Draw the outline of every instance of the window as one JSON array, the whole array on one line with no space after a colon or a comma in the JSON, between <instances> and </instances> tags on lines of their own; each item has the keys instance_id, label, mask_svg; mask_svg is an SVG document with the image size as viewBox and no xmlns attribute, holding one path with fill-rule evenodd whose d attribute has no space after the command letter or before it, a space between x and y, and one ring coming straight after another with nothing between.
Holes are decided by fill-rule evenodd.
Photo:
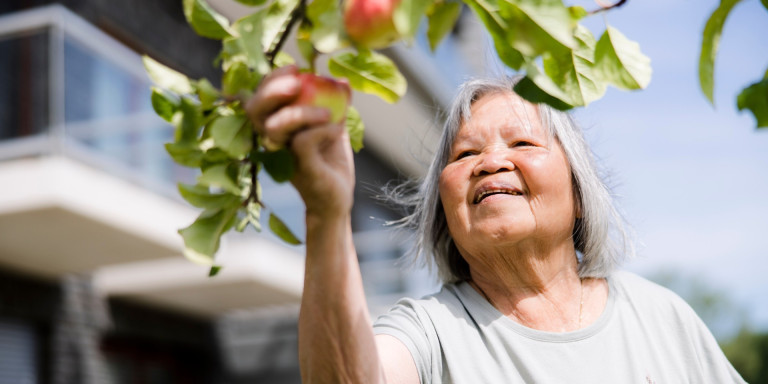
<instances>
[{"instance_id":1,"label":"window","mask_svg":"<svg viewBox=\"0 0 768 384\"><path fill-rule=\"evenodd\" d=\"M38 382L38 363L37 336L32 326L21 322L3 318L0 318L0 351L0 384L34 384Z\"/></svg>"}]
</instances>

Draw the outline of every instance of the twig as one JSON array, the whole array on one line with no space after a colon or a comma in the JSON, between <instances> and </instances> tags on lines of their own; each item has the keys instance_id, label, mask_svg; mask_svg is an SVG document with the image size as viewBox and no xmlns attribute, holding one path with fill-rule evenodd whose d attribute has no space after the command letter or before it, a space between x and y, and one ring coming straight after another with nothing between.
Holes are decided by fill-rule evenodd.
<instances>
[{"instance_id":1,"label":"twig","mask_svg":"<svg viewBox=\"0 0 768 384\"><path fill-rule=\"evenodd\" d=\"M274 62L278 54L287 40L292 30L296 23L304 18L306 5L306 0L300 0L298 5L292 12L288 22L283 30L277 43L272 49L265 53L271 68L274 68ZM266 208L265 204L258 198L257 190L258 182L257 174L258 170L255 154L259 146L258 137L255 131L252 136L252 147L250 176L252 182L250 194L244 203L249 201L253 201L262 207Z\"/></svg>"},{"instance_id":2,"label":"twig","mask_svg":"<svg viewBox=\"0 0 768 384\"><path fill-rule=\"evenodd\" d=\"M263 206L263 204L260 200L257 193L258 187L258 164L256 156L257 149L259 145L258 140L258 135L256 132L252 132L252 151L250 156L251 164L250 173L251 183L251 187L249 197L243 202L247 205L247 201L253 201L258 204Z\"/></svg>"},{"instance_id":3,"label":"twig","mask_svg":"<svg viewBox=\"0 0 768 384\"><path fill-rule=\"evenodd\" d=\"M306 0L301 0L297 6L293 11L290 18L277 43L274 48L266 53L267 58L269 62L271 68L274 68L274 60L276 59L277 53L281 51L283 45L284 45L294 26L297 22L304 18L305 9L306 5Z\"/></svg>"},{"instance_id":4,"label":"twig","mask_svg":"<svg viewBox=\"0 0 768 384\"><path fill-rule=\"evenodd\" d=\"M607 11L611 9L619 7L623 5L628 1L626 0L620 0L615 3L606 5L601 4L598 0L598 4L600 4L600 8L588 12L589 15L593 15L602 12Z\"/></svg>"}]
</instances>

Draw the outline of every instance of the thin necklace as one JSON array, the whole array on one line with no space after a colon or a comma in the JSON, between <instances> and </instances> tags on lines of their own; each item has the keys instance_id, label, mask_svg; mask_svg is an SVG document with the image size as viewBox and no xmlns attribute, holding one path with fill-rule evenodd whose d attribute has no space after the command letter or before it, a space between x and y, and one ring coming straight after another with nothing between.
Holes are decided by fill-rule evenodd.
<instances>
[{"instance_id":1,"label":"thin necklace","mask_svg":"<svg viewBox=\"0 0 768 384\"><path fill-rule=\"evenodd\" d=\"M583 292L584 294L583 283L584 279L580 277L579 279L580 283L580 297L579 304L578 325L578 329L581 329L583 318L583 306L584 302L583 297L584 299ZM479 284L475 282L475 286L479 289L483 297L494 307L496 307L493 301L486 293Z\"/></svg>"},{"instance_id":2,"label":"thin necklace","mask_svg":"<svg viewBox=\"0 0 768 384\"><path fill-rule=\"evenodd\" d=\"M583 294L583 279L579 277L580 283L580 297L579 314L578 329L581 329L582 325L583 303L584 305Z\"/></svg>"}]
</instances>

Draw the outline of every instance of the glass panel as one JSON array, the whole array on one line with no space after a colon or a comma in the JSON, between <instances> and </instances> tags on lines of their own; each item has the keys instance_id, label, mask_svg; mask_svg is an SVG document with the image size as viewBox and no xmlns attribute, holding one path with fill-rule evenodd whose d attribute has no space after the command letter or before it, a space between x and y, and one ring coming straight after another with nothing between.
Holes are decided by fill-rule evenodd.
<instances>
[{"instance_id":1,"label":"glass panel","mask_svg":"<svg viewBox=\"0 0 768 384\"><path fill-rule=\"evenodd\" d=\"M0 318L0 362L0 384L33 384L38 382L37 371L37 360L36 335L32 327L23 323Z\"/></svg>"},{"instance_id":2,"label":"glass panel","mask_svg":"<svg viewBox=\"0 0 768 384\"><path fill-rule=\"evenodd\" d=\"M109 52L94 52L68 36L64 44L65 86L65 115L67 137L75 140L80 147L98 156L103 156L105 161L93 165L109 168L111 164L126 168L141 180L149 180L153 184L171 186L178 181L193 182L195 171L172 163L164 148L164 144L173 140L173 127L155 115L151 105L149 81L123 69L108 58Z\"/></svg>"},{"instance_id":3,"label":"glass panel","mask_svg":"<svg viewBox=\"0 0 768 384\"><path fill-rule=\"evenodd\" d=\"M152 112L149 94L148 85L144 79L138 79L120 68L100 55L92 53L71 39L65 38L65 119L67 123L86 120L94 120L135 114L145 112Z\"/></svg>"},{"instance_id":4,"label":"glass panel","mask_svg":"<svg viewBox=\"0 0 768 384\"><path fill-rule=\"evenodd\" d=\"M0 40L0 140L31 135L42 132L47 126L49 122L48 78L49 74L49 39L48 30L46 29L11 37Z\"/></svg>"}]
</instances>

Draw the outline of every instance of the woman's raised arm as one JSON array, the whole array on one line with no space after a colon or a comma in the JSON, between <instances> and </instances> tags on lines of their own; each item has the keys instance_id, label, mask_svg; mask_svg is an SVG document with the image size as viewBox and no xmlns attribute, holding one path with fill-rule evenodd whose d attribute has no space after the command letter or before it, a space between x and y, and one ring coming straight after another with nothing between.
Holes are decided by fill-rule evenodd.
<instances>
[{"instance_id":1,"label":"woman's raised arm","mask_svg":"<svg viewBox=\"0 0 768 384\"><path fill-rule=\"evenodd\" d=\"M275 71L265 79L247 106L248 114L266 146L276 148L287 146L296 157L296 173L291 181L306 204L306 264L303 294L299 319L299 357L303 383L384 383L388 377L397 383L403 375L394 371L411 369L415 383L419 383L415 367L397 367L399 360L413 363L407 349L398 341L384 342L379 352L372 328L351 231L351 212L355 179L351 147L343 123L330 123L330 112L324 108L290 105L296 98L301 87L295 67L285 67ZM388 357L389 364L382 364L380 353ZM404 351L407 355L398 357Z\"/></svg>"}]
</instances>

